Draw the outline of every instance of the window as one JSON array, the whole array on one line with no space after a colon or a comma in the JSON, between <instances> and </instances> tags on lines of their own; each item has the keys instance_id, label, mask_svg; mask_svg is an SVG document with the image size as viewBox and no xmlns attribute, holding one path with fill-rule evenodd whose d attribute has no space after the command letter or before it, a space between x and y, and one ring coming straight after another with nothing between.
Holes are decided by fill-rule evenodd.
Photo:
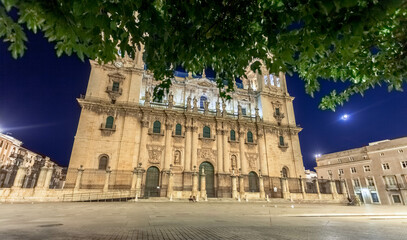
<instances>
[{"instance_id":1,"label":"window","mask_svg":"<svg viewBox=\"0 0 407 240\"><path fill-rule=\"evenodd\" d=\"M246 108L242 108L242 115L246 115Z\"/></svg>"},{"instance_id":2,"label":"window","mask_svg":"<svg viewBox=\"0 0 407 240\"><path fill-rule=\"evenodd\" d=\"M393 203L401 203L401 200L400 195L396 194L398 195L392 195L393 201Z\"/></svg>"},{"instance_id":3,"label":"window","mask_svg":"<svg viewBox=\"0 0 407 240\"><path fill-rule=\"evenodd\" d=\"M349 161L354 161L354 157L349 157Z\"/></svg>"},{"instance_id":4,"label":"window","mask_svg":"<svg viewBox=\"0 0 407 240\"><path fill-rule=\"evenodd\" d=\"M286 178L290 175L288 173L288 169L285 167L283 167L281 173L283 178Z\"/></svg>"},{"instance_id":5,"label":"window","mask_svg":"<svg viewBox=\"0 0 407 240\"><path fill-rule=\"evenodd\" d=\"M385 181L388 186L397 186L397 182L395 176L385 176Z\"/></svg>"},{"instance_id":6,"label":"window","mask_svg":"<svg viewBox=\"0 0 407 240\"><path fill-rule=\"evenodd\" d=\"M280 116L280 109L279 108L275 108L275 112L276 116Z\"/></svg>"},{"instance_id":7,"label":"window","mask_svg":"<svg viewBox=\"0 0 407 240\"><path fill-rule=\"evenodd\" d=\"M375 185L374 181L372 177L369 177L368 176L367 181L369 187L374 187Z\"/></svg>"},{"instance_id":8,"label":"window","mask_svg":"<svg viewBox=\"0 0 407 240\"><path fill-rule=\"evenodd\" d=\"M161 133L161 125L160 121L155 121L153 125L153 133Z\"/></svg>"},{"instance_id":9,"label":"window","mask_svg":"<svg viewBox=\"0 0 407 240\"><path fill-rule=\"evenodd\" d=\"M106 170L108 166L108 156L104 155L102 155L99 159L99 164L98 169L101 170Z\"/></svg>"},{"instance_id":10,"label":"window","mask_svg":"<svg viewBox=\"0 0 407 240\"><path fill-rule=\"evenodd\" d=\"M364 168L364 172L370 172L370 165L366 165L362 167Z\"/></svg>"},{"instance_id":11,"label":"window","mask_svg":"<svg viewBox=\"0 0 407 240\"><path fill-rule=\"evenodd\" d=\"M360 183L359 179L353 179L353 183L355 188L359 188L360 187Z\"/></svg>"},{"instance_id":12,"label":"window","mask_svg":"<svg viewBox=\"0 0 407 240\"><path fill-rule=\"evenodd\" d=\"M401 162L402 168L407 168L407 161L403 161Z\"/></svg>"},{"instance_id":13,"label":"window","mask_svg":"<svg viewBox=\"0 0 407 240\"><path fill-rule=\"evenodd\" d=\"M112 91L115 92L119 92L119 88L120 84L119 82L113 82Z\"/></svg>"},{"instance_id":14,"label":"window","mask_svg":"<svg viewBox=\"0 0 407 240\"><path fill-rule=\"evenodd\" d=\"M274 86L274 76L270 74L269 76L270 82L271 85Z\"/></svg>"},{"instance_id":15,"label":"window","mask_svg":"<svg viewBox=\"0 0 407 240\"><path fill-rule=\"evenodd\" d=\"M248 131L247 134L247 142L252 143L253 143L253 135L251 131Z\"/></svg>"},{"instance_id":16,"label":"window","mask_svg":"<svg viewBox=\"0 0 407 240\"><path fill-rule=\"evenodd\" d=\"M380 153L380 156L384 156L384 153Z\"/></svg>"},{"instance_id":17,"label":"window","mask_svg":"<svg viewBox=\"0 0 407 240\"><path fill-rule=\"evenodd\" d=\"M343 169L338 169L338 174L342 174L340 175L344 174L344 173Z\"/></svg>"},{"instance_id":18,"label":"window","mask_svg":"<svg viewBox=\"0 0 407 240\"><path fill-rule=\"evenodd\" d=\"M267 85L267 81L268 81L267 75L265 75L264 78L264 84Z\"/></svg>"},{"instance_id":19,"label":"window","mask_svg":"<svg viewBox=\"0 0 407 240\"><path fill-rule=\"evenodd\" d=\"M401 149L398 150L399 153L403 153L403 150Z\"/></svg>"},{"instance_id":20,"label":"window","mask_svg":"<svg viewBox=\"0 0 407 240\"><path fill-rule=\"evenodd\" d=\"M389 170L390 168L388 163L383 163L382 166L383 170Z\"/></svg>"},{"instance_id":21,"label":"window","mask_svg":"<svg viewBox=\"0 0 407 240\"><path fill-rule=\"evenodd\" d=\"M177 124L176 127L175 131L175 135L179 136L182 135L182 128L181 124Z\"/></svg>"},{"instance_id":22,"label":"window","mask_svg":"<svg viewBox=\"0 0 407 240\"><path fill-rule=\"evenodd\" d=\"M284 137L283 136L279 136L279 144L280 146L284 146L285 145L284 142Z\"/></svg>"},{"instance_id":23,"label":"window","mask_svg":"<svg viewBox=\"0 0 407 240\"><path fill-rule=\"evenodd\" d=\"M259 192L259 181L258 176L255 172L251 171L250 173L249 171L249 177L248 175L249 181L249 191L252 192Z\"/></svg>"},{"instance_id":24,"label":"window","mask_svg":"<svg viewBox=\"0 0 407 240\"><path fill-rule=\"evenodd\" d=\"M351 167L350 169L351 173L356 173L356 168L355 167Z\"/></svg>"},{"instance_id":25,"label":"window","mask_svg":"<svg viewBox=\"0 0 407 240\"><path fill-rule=\"evenodd\" d=\"M207 97L205 96L201 96L200 99L200 108L203 109L204 109L204 104L207 100Z\"/></svg>"},{"instance_id":26,"label":"window","mask_svg":"<svg viewBox=\"0 0 407 240\"><path fill-rule=\"evenodd\" d=\"M374 192L371 192L372 201L375 203L379 203L379 201L378 194Z\"/></svg>"},{"instance_id":27,"label":"window","mask_svg":"<svg viewBox=\"0 0 407 240\"><path fill-rule=\"evenodd\" d=\"M105 128L110 129L114 128L113 127L114 119L112 116L108 116L106 119L106 121Z\"/></svg>"},{"instance_id":28,"label":"window","mask_svg":"<svg viewBox=\"0 0 407 240\"><path fill-rule=\"evenodd\" d=\"M230 133L230 140L232 141L236 141L235 131L233 130L231 130Z\"/></svg>"},{"instance_id":29,"label":"window","mask_svg":"<svg viewBox=\"0 0 407 240\"><path fill-rule=\"evenodd\" d=\"M210 132L210 128L207 126L206 125L203 129L203 138L210 138L211 136Z\"/></svg>"}]
</instances>

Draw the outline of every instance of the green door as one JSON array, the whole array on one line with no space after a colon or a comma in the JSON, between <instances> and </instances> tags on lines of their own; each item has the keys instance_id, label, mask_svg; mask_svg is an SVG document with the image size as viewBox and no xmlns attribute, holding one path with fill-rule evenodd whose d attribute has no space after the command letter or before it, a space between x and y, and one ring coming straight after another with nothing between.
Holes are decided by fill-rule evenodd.
<instances>
[{"instance_id":1,"label":"green door","mask_svg":"<svg viewBox=\"0 0 407 240\"><path fill-rule=\"evenodd\" d=\"M259 183L258 176L254 171L250 172L248 177L249 179L249 191L252 192L259 192Z\"/></svg>"},{"instance_id":2,"label":"green door","mask_svg":"<svg viewBox=\"0 0 407 240\"><path fill-rule=\"evenodd\" d=\"M144 196L148 198L149 197L158 197L159 195L159 169L156 167L151 167L149 168L148 168L146 176L146 182Z\"/></svg>"},{"instance_id":3,"label":"green door","mask_svg":"<svg viewBox=\"0 0 407 240\"><path fill-rule=\"evenodd\" d=\"M200 175L202 172L202 168L204 168L205 177L206 183L206 187L207 197L215 197L214 180L214 168L211 163L207 162L204 162L200 165L199 170ZM199 190L201 187L200 178L199 181Z\"/></svg>"}]
</instances>

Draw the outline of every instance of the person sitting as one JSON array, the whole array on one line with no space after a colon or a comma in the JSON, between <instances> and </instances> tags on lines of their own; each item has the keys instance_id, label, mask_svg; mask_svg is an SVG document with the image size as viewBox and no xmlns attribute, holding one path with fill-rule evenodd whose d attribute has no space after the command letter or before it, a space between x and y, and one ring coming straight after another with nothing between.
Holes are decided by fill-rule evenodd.
<instances>
[{"instance_id":1,"label":"person sitting","mask_svg":"<svg viewBox=\"0 0 407 240\"><path fill-rule=\"evenodd\" d=\"M189 198L189 202L194 202L194 197L193 199L192 194Z\"/></svg>"},{"instance_id":2,"label":"person sitting","mask_svg":"<svg viewBox=\"0 0 407 240\"><path fill-rule=\"evenodd\" d=\"M196 198L197 197L193 196L193 202L197 202Z\"/></svg>"}]
</instances>

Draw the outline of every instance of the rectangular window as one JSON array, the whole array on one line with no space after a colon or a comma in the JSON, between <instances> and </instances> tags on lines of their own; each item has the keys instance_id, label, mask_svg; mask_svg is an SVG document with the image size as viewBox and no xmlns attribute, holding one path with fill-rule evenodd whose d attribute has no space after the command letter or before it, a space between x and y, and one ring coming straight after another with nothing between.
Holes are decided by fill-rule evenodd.
<instances>
[{"instance_id":1,"label":"rectangular window","mask_svg":"<svg viewBox=\"0 0 407 240\"><path fill-rule=\"evenodd\" d=\"M383 170L389 170L390 168L388 163L384 163L382 164Z\"/></svg>"},{"instance_id":2,"label":"rectangular window","mask_svg":"<svg viewBox=\"0 0 407 240\"><path fill-rule=\"evenodd\" d=\"M343 169L338 169L338 174L344 174L344 173Z\"/></svg>"},{"instance_id":3,"label":"rectangular window","mask_svg":"<svg viewBox=\"0 0 407 240\"><path fill-rule=\"evenodd\" d=\"M360 187L360 183L359 179L353 179L354 187L359 188Z\"/></svg>"},{"instance_id":4,"label":"rectangular window","mask_svg":"<svg viewBox=\"0 0 407 240\"><path fill-rule=\"evenodd\" d=\"M368 186L373 187L375 186L374 181L372 177L368 177L367 180Z\"/></svg>"},{"instance_id":5,"label":"rectangular window","mask_svg":"<svg viewBox=\"0 0 407 240\"><path fill-rule=\"evenodd\" d=\"M392 194L393 202L394 203L401 203L401 200L400 195L396 194L398 195L395 194L393 196Z\"/></svg>"},{"instance_id":6,"label":"rectangular window","mask_svg":"<svg viewBox=\"0 0 407 240\"><path fill-rule=\"evenodd\" d=\"M370 165L366 165L362 167L364 168L364 172L370 172Z\"/></svg>"},{"instance_id":7,"label":"rectangular window","mask_svg":"<svg viewBox=\"0 0 407 240\"><path fill-rule=\"evenodd\" d=\"M350 169L351 173L356 173L356 168L355 167L351 167Z\"/></svg>"},{"instance_id":8,"label":"rectangular window","mask_svg":"<svg viewBox=\"0 0 407 240\"><path fill-rule=\"evenodd\" d=\"M246 115L246 108L242 108L242 115Z\"/></svg>"},{"instance_id":9,"label":"rectangular window","mask_svg":"<svg viewBox=\"0 0 407 240\"><path fill-rule=\"evenodd\" d=\"M378 194L374 192L371 193L372 201L375 203L379 203L379 201Z\"/></svg>"},{"instance_id":10,"label":"rectangular window","mask_svg":"<svg viewBox=\"0 0 407 240\"><path fill-rule=\"evenodd\" d=\"M279 108L275 108L275 112L278 117L280 114L280 109Z\"/></svg>"},{"instance_id":11,"label":"rectangular window","mask_svg":"<svg viewBox=\"0 0 407 240\"><path fill-rule=\"evenodd\" d=\"M402 168L407 168L407 161L403 161L401 162Z\"/></svg>"},{"instance_id":12,"label":"rectangular window","mask_svg":"<svg viewBox=\"0 0 407 240\"><path fill-rule=\"evenodd\" d=\"M119 82L113 82L112 91L115 92L119 92L119 88L120 84Z\"/></svg>"},{"instance_id":13,"label":"rectangular window","mask_svg":"<svg viewBox=\"0 0 407 240\"><path fill-rule=\"evenodd\" d=\"M354 161L354 157L349 157L350 162L351 161Z\"/></svg>"},{"instance_id":14,"label":"rectangular window","mask_svg":"<svg viewBox=\"0 0 407 240\"><path fill-rule=\"evenodd\" d=\"M395 176L385 176L385 179L387 186L392 186L392 187L397 185L397 182Z\"/></svg>"}]
</instances>

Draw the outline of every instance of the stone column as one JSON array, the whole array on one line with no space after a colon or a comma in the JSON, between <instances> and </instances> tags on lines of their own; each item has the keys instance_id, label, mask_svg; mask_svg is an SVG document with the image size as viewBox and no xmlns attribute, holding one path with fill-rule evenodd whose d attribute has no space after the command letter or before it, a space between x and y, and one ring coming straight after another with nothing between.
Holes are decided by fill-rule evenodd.
<instances>
[{"instance_id":1,"label":"stone column","mask_svg":"<svg viewBox=\"0 0 407 240\"><path fill-rule=\"evenodd\" d=\"M78 167L78 171L76 180L74 190L76 191L80 189L81 185L82 177L84 170L83 165L81 165L79 169Z\"/></svg>"},{"instance_id":2,"label":"stone column","mask_svg":"<svg viewBox=\"0 0 407 240\"><path fill-rule=\"evenodd\" d=\"M321 199L321 195L320 191L319 182L317 178L315 181L317 193L318 194L318 198Z\"/></svg>"},{"instance_id":3,"label":"stone column","mask_svg":"<svg viewBox=\"0 0 407 240\"><path fill-rule=\"evenodd\" d=\"M192 147L191 158L191 162L192 166L197 166L197 155L198 139L198 135L197 130L198 132L198 128L199 127L196 126L192 127Z\"/></svg>"},{"instance_id":4,"label":"stone column","mask_svg":"<svg viewBox=\"0 0 407 240\"><path fill-rule=\"evenodd\" d=\"M230 162L229 149L228 136L228 132L229 131L225 130L223 136L223 154L224 166L223 168L224 172L230 172L231 163Z\"/></svg>"},{"instance_id":5,"label":"stone column","mask_svg":"<svg viewBox=\"0 0 407 240\"><path fill-rule=\"evenodd\" d=\"M239 188L240 198L244 198L245 193L244 186L244 177L241 173L239 176Z\"/></svg>"},{"instance_id":6,"label":"stone column","mask_svg":"<svg viewBox=\"0 0 407 240\"><path fill-rule=\"evenodd\" d=\"M240 161L241 169L240 174L247 174L247 165L245 157L244 144L245 144L244 139L245 132L243 131L239 131L239 141Z\"/></svg>"},{"instance_id":7,"label":"stone column","mask_svg":"<svg viewBox=\"0 0 407 240\"><path fill-rule=\"evenodd\" d=\"M263 176L262 176L260 172L259 177L259 183L260 197L261 199L265 199L265 195L264 182Z\"/></svg>"},{"instance_id":8,"label":"stone column","mask_svg":"<svg viewBox=\"0 0 407 240\"><path fill-rule=\"evenodd\" d=\"M346 181L342 180L341 181L342 194L346 197L348 197L347 191L346 187L345 182Z\"/></svg>"},{"instance_id":9,"label":"stone column","mask_svg":"<svg viewBox=\"0 0 407 240\"><path fill-rule=\"evenodd\" d=\"M23 184L24 178L25 175L28 167L24 166L23 165L24 162L20 165L17 171L16 175L12 188L21 188Z\"/></svg>"},{"instance_id":10,"label":"stone column","mask_svg":"<svg viewBox=\"0 0 407 240\"><path fill-rule=\"evenodd\" d=\"M202 172L200 178L201 183L201 187L200 192L201 198L205 199L206 197L206 180L205 175L204 168L202 168Z\"/></svg>"},{"instance_id":11,"label":"stone column","mask_svg":"<svg viewBox=\"0 0 407 240\"><path fill-rule=\"evenodd\" d=\"M260 164L260 168L263 174L266 173L266 176L270 176L269 175L267 167L267 161L266 154L264 137L265 137L262 130L261 129L258 133L258 144L259 152Z\"/></svg>"},{"instance_id":12,"label":"stone column","mask_svg":"<svg viewBox=\"0 0 407 240\"><path fill-rule=\"evenodd\" d=\"M236 175L234 173L234 169L233 172L231 176L232 182L232 198L237 199L238 197L237 186L237 182Z\"/></svg>"},{"instance_id":13,"label":"stone column","mask_svg":"<svg viewBox=\"0 0 407 240\"><path fill-rule=\"evenodd\" d=\"M137 169L137 173L136 188L136 196L140 197L141 195L141 191L142 177L145 170L143 169L142 168L140 163L139 166Z\"/></svg>"},{"instance_id":14,"label":"stone column","mask_svg":"<svg viewBox=\"0 0 407 240\"><path fill-rule=\"evenodd\" d=\"M47 169L48 169L46 165L42 166L40 172L35 189L39 189L44 187L45 178L47 173Z\"/></svg>"},{"instance_id":15,"label":"stone column","mask_svg":"<svg viewBox=\"0 0 407 240\"><path fill-rule=\"evenodd\" d=\"M191 171L191 135L191 128L190 126L186 126L185 131L186 131L185 134L186 135L185 140L185 154L184 158L185 166L185 171Z\"/></svg>"},{"instance_id":16,"label":"stone column","mask_svg":"<svg viewBox=\"0 0 407 240\"><path fill-rule=\"evenodd\" d=\"M198 193L198 173L196 171L196 166L194 166L194 172L192 174L192 195L196 197Z\"/></svg>"},{"instance_id":17,"label":"stone column","mask_svg":"<svg viewBox=\"0 0 407 240\"><path fill-rule=\"evenodd\" d=\"M304 183L304 181L301 177L301 175L299 181L300 182L301 190L304 201L306 198L306 193Z\"/></svg>"},{"instance_id":18,"label":"stone column","mask_svg":"<svg viewBox=\"0 0 407 240\"><path fill-rule=\"evenodd\" d=\"M110 166L108 166L106 172L105 177L105 181L103 189L103 192L108 192L110 179L111 173L112 171L110 170Z\"/></svg>"},{"instance_id":19,"label":"stone column","mask_svg":"<svg viewBox=\"0 0 407 240\"><path fill-rule=\"evenodd\" d=\"M173 193L173 178L172 167L172 163L168 172L167 172L169 176L168 179L167 197L170 198Z\"/></svg>"},{"instance_id":20,"label":"stone column","mask_svg":"<svg viewBox=\"0 0 407 240\"><path fill-rule=\"evenodd\" d=\"M223 165L223 146L222 142L223 134L223 130L219 129L217 129L216 133L217 133L216 137L217 147L217 163L218 173L222 173L224 172Z\"/></svg>"},{"instance_id":21,"label":"stone column","mask_svg":"<svg viewBox=\"0 0 407 240\"><path fill-rule=\"evenodd\" d=\"M335 181L331 180L330 181L330 186L332 197L333 199L337 199L338 196L336 195L338 195L337 190L335 185Z\"/></svg>"},{"instance_id":22,"label":"stone column","mask_svg":"<svg viewBox=\"0 0 407 240\"><path fill-rule=\"evenodd\" d=\"M172 151L171 152L172 146L171 142L172 138L172 123L166 123L165 143L165 147L164 166L164 170L168 170L170 168Z\"/></svg>"},{"instance_id":23,"label":"stone column","mask_svg":"<svg viewBox=\"0 0 407 240\"><path fill-rule=\"evenodd\" d=\"M132 176L131 187L130 191L134 191L136 190L137 176L137 168L133 168L135 169L132 171Z\"/></svg>"},{"instance_id":24,"label":"stone column","mask_svg":"<svg viewBox=\"0 0 407 240\"><path fill-rule=\"evenodd\" d=\"M47 169L46 177L44 182L43 189L49 189L50 183L52 178L53 172L54 169L52 165Z\"/></svg>"},{"instance_id":25,"label":"stone column","mask_svg":"<svg viewBox=\"0 0 407 240\"><path fill-rule=\"evenodd\" d=\"M282 185L282 190L283 198L285 199L289 199L290 197L290 193L289 189L288 182L287 178L283 178L281 179Z\"/></svg>"},{"instance_id":26,"label":"stone column","mask_svg":"<svg viewBox=\"0 0 407 240\"><path fill-rule=\"evenodd\" d=\"M146 161L147 160L145 156L147 155L147 149L146 145L147 141L146 140L148 132L149 122L145 119L144 118L141 122L141 127L142 125L141 132L139 152L138 163L142 163Z\"/></svg>"}]
</instances>

